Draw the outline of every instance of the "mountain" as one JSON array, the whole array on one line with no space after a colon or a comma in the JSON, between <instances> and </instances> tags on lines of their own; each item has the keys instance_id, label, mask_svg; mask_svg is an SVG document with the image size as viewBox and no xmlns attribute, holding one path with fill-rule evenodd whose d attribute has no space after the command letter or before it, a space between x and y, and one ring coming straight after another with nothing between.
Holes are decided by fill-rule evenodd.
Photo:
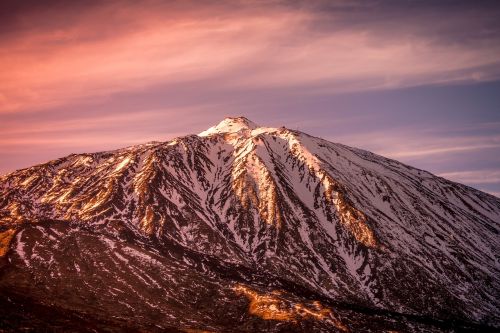
<instances>
[{"instance_id":1,"label":"mountain","mask_svg":"<svg viewBox=\"0 0 500 333\"><path fill-rule=\"evenodd\" d=\"M0 177L0 290L2 294L0 328L6 331L26 330L202 332L408 332L493 331L500 326L500 199L387 158L288 129L261 127L243 117L229 118L199 134L179 137L167 142L154 142L108 152L72 155Z\"/></svg>"}]
</instances>

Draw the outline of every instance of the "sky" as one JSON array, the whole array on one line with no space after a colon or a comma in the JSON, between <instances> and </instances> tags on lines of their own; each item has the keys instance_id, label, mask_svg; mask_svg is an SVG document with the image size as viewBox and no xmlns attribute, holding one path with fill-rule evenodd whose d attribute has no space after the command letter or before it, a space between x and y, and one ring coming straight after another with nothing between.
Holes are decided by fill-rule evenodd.
<instances>
[{"instance_id":1,"label":"sky","mask_svg":"<svg viewBox=\"0 0 500 333\"><path fill-rule=\"evenodd\" d=\"M0 6L0 175L70 154L114 149L150 141L165 141L181 135L198 133L216 124L227 116L244 116L264 126L284 126L337 142L369 150L500 197L500 1L339 0L319 1L261 1L257 0L183 1L1 0Z\"/></svg>"}]
</instances>

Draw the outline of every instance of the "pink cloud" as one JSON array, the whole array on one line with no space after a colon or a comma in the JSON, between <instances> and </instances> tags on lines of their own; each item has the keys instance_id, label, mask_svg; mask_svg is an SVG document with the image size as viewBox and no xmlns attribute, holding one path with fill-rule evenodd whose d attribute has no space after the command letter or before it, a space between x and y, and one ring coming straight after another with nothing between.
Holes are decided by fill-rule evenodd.
<instances>
[{"instance_id":1,"label":"pink cloud","mask_svg":"<svg viewBox=\"0 0 500 333\"><path fill-rule=\"evenodd\" d=\"M156 85L223 77L219 83L221 87L270 88L307 85L321 83L321 91L330 93L379 89L390 89L425 84L435 84L464 81L485 81L497 78L500 73L496 54L500 54L500 44L480 44L473 48L463 44L437 43L426 35L413 35L409 38L399 34L393 35L377 23L370 29L353 25L318 32L311 28L320 18L317 12L276 6L269 10L252 9L248 6L232 12L217 13L215 8L201 9L194 6L174 6L171 12L153 1L151 6L131 5L121 6L117 3L87 9L70 24L58 28L30 30L19 34L18 38L7 38L0 52L1 73L0 112L24 111L63 105L71 101L98 98L125 91L136 91ZM342 17L333 12L330 19L334 22Z\"/></svg>"}]
</instances>

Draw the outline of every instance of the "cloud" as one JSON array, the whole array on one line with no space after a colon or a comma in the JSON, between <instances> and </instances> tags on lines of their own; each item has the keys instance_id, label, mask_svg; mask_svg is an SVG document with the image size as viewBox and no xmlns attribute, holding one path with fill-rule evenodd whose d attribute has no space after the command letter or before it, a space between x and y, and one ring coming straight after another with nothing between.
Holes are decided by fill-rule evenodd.
<instances>
[{"instance_id":1,"label":"cloud","mask_svg":"<svg viewBox=\"0 0 500 333\"><path fill-rule=\"evenodd\" d=\"M244 1L233 4L229 2L207 2L203 7L191 2L77 2L69 6L60 1L51 1L45 6L10 5L11 15L3 24L0 78L1 84L0 112L41 110L81 100L105 98L116 93L145 90L153 86L212 79L220 89L280 89L300 86L304 92L334 93L398 88L418 85L489 81L500 77L500 45L497 33L499 24L491 20L495 11L487 6L474 9L450 6L437 6L427 2L410 10L393 2L374 4L370 2L279 2ZM436 11L450 17L444 21L432 13Z\"/></svg>"},{"instance_id":2,"label":"cloud","mask_svg":"<svg viewBox=\"0 0 500 333\"><path fill-rule=\"evenodd\" d=\"M47 147L73 147L77 149L90 149L101 150L104 146L118 148L134 144L139 144L150 141L165 140L171 139L177 136L186 135L186 124L177 116L181 113L189 119L195 113L199 113L202 108L175 108L138 111L124 114L106 114L85 116L80 115L73 118L51 119L39 119L35 122L29 122L22 126L16 126L17 119L0 123L0 155L27 150L40 149ZM168 131L162 124L176 122L178 126L170 126Z\"/></svg>"},{"instance_id":3,"label":"cloud","mask_svg":"<svg viewBox=\"0 0 500 333\"><path fill-rule=\"evenodd\" d=\"M453 172L440 173L438 175L444 178L450 179L460 183L483 184L489 184L500 183L500 169L495 169L491 170L473 170Z\"/></svg>"},{"instance_id":4,"label":"cloud","mask_svg":"<svg viewBox=\"0 0 500 333\"><path fill-rule=\"evenodd\" d=\"M500 149L500 135L481 135L476 133L475 135L449 135L445 129L423 131L410 127L403 128L341 135L335 137L335 140L343 142L353 146L362 147L387 157L403 160L411 160L446 156L452 154L471 151L478 151L486 149ZM487 125L475 126L478 128L483 128Z\"/></svg>"},{"instance_id":5,"label":"cloud","mask_svg":"<svg viewBox=\"0 0 500 333\"><path fill-rule=\"evenodd\" d=\"M427 149L425 148L417 148L407 149L400 151L389 150L381 153L388 156L394 158L403 158L420 157L432 155L441 155L451 153L485 149L494 148L500 148L500 143L496 144L490 144L468 145L456 145L440 147Z\"/></svg>"}]
</instances>

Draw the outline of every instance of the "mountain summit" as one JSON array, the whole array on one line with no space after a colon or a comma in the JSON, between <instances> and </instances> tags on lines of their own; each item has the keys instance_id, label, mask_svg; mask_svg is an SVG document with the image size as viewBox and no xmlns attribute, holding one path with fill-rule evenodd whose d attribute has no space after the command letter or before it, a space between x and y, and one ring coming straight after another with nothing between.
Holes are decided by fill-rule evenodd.
<instances>
[{"instance_id":1,"label":"mountain summit","mask_svg":"<svg viewBox=\"0 0 500 333\"><path fill-rule=\"evenodd\" d=\"M212 127L207 130L200 133L199 136L206 136L214 134L227 133L236 133L242 130L253 130L261 127L251 121L244 117L228 117L223 120L217 125Z\"/></svg>"},{"instance_id":2,"label":"mountain summit","mask_svg":"<svg viewBox=\"0 0 500 333\"><path fill-rule=\"evenodd\" d=\"M104 330L135 330L185 332L282 332L286 331L307 332L446 332L452 330L492 330L500 325L500 199L384 157L284 128L261 127L243 117L224 119L221 123L199 134L107 152L72 155L0 177L0 289L3 295L0 327L14 330L21 326L35 329Z\"/></svg>"}]
</instances>

